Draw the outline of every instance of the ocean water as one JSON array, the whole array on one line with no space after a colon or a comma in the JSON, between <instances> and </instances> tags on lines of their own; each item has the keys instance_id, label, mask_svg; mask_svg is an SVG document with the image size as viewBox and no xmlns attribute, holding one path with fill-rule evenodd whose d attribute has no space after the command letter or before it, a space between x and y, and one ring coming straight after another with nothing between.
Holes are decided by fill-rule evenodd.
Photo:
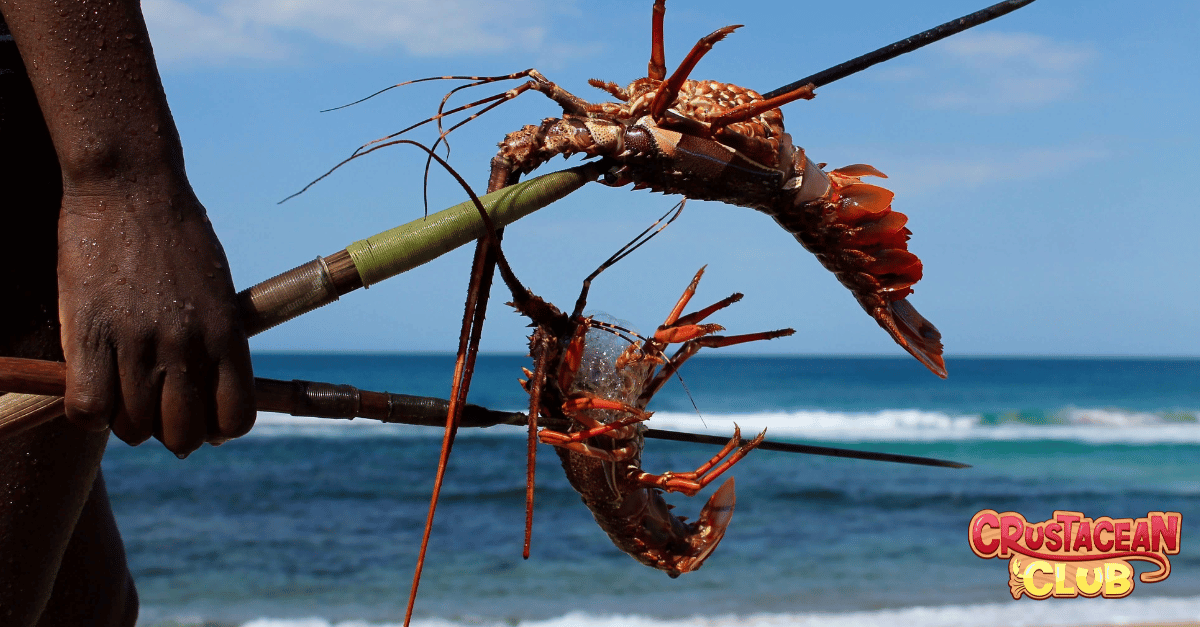
<instances>
[{"instance_id":1,"label":"ocean water","mask_svg":"<svg viewBox=\"0 0 1200 627\"><path fill-rule=\"evenodd\" d=\"M632 560L613 546L567 483L551 449L540 447L532 557L522 561L525 455L522 429L501 427L461 433L455 445L435 524L415 612L415 625L631 626L818 625L1038 625L1200 620L1200 360L949 358L950 380L940 381L912 359L699 356L651 403L653 427L727 435L737 421L745 434L766 428L773 439L954 459L974 466L958 470L755 451L733 469L739 498L729 533L702 569L673 580ZM251 435L179 461L156 443L134 448L113 441L103 467L143 604L140 626L379 627L402 623L441 442L441 429L263 414ZM1004 561L978 559L967 546L967 526L974 512L986 508L1019 511L1031 520L1045 520L1057 509L1083 511L1087 516L1138 517L1154 510L1183 513L1182 547L1166 582L1141 584L1124 600L1012 601ZM256 354L258 376L323 380L394 392L446 396L453 358L447 355ZM516 381L527 358L514 355L481 355L470 402L519 411L528 402ZM652 472L693 469L716 451L712 446L649 440L643 465ZM677 514L695 518L711 489L694 499L667 494Z\"/></svg>"}]
</instances>

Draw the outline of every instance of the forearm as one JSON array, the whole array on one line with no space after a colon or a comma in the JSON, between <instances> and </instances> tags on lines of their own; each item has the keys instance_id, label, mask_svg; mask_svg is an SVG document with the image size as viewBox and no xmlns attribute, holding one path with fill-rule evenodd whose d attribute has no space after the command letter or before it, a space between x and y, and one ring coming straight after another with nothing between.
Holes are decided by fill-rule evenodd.
<instances>
[{"instance_id":1,"label":"forearm","mask_svg":"<svg viewBox=\"0 0 1200 627\"><path fill-rule=\"evenodd\" d=\"M0 0L0 6L29 74L60 163L63 185L58 224L57 277L63 354L68 365L65 411L72 421L94 430L111 426L113 433L132 444L156 435L172 451L183 456L207 441L220 441L246 433L253 423L254 411L251 366L246 340L237 314L236 297L224 252L185 176L178 133L167 107L138 0Z\"/></svg>"},{"instance_id":2,"label":"forearm","mask_svg":"<svg viewBox=\"0 0 1200 627\"><path fill-rule=\"evenodd\" d=\"M87 193L128 185L127 174L135 172L183 178L183 159L178 136L161 84L138 0L115 0L85 3L68 0L0 0L0 9L17 44L43 111L54 113L45 116L63 171L64 193Z\"/></svg>"}]
</instances>

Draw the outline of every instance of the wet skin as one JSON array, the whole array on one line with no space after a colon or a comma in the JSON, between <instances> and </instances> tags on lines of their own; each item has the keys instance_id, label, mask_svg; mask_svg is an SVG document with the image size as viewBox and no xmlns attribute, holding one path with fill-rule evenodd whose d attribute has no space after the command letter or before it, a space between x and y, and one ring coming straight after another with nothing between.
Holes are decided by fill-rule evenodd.
<instances>
[{"instance_id":1,"label":"wet skin","mask_svg":"<svg viewBox=\"0 0 1200 627\"><path fill-rule=\"evenodd\" d=\"M90 2L0 0L0 13L10 29L28 78L0 72L0 215L12 237L3 238L8 267L0 272L10 298L0 310L0 354L67 360L66 417L0 443L0 605L0 625L130 624L136 617L136 599L98 468L109 430L134 445L154 436L176 455L247 433L254 419L251 364L225 255L187 180L178 135L161 86L138 3L134 0Z\"/></svg>"}]
</instances>

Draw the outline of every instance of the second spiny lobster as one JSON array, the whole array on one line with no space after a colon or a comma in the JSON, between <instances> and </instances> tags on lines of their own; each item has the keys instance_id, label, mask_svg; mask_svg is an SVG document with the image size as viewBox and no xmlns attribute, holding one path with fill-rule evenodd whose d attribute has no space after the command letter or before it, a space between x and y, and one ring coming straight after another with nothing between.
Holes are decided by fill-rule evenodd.
<instances>
[{"instance_id":1,"label":"second spiny lobster","mask_svg":"<svg viewBox=\"0 0 1200 627\"><path fill-rule=\"evenodd\" d=\"M762 442L766 431L742 445L739 428L723 449L693 472L650 474L640 468L648 403L684 362L704 347L715 348L793 335L792 329L728 336L712 335L724 328L715 324L701 324L709 315L741 299L739 293L693 313L682 315L705 270L699 270L664 322L650 338L637 336L627 329L582 315L590 277L570 316L521 286L501 258L501 271L513 294L513 306L537 326L530 338L530 352L535 368L522 383L531 397L530 416L560 427L541 429L537 440L555 446L567 477L599 524L618 548L644 564L665 572L673 578L699 568L722 539L731 519L736 498L733 479L727 480L710 498L694 523L672 514L660 491L679 492L692 497ZM663 352L669 344L682 344L669 360Z\"/></svg>"}]
</instances>

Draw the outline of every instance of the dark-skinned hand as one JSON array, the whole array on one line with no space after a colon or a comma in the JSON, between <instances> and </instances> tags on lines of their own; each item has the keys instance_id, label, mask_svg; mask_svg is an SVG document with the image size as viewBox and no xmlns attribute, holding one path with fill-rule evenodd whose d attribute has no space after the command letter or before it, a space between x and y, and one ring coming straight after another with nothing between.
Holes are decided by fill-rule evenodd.
<instances>
[{"instance_id":1,"label":"dark-skinned hand","mask_svg":"<svg viewBox=\"0 0 1200 627\"><path fill-rule=\"evenodd\" d=\"M185 181L175 181L170 173L125 182L119 190L67 190L59 223L59 287L62 340L67 363L67 416L77 424L94 430L111 426L114 435L133 445L155 436L176 455L188 454L205 442L219 442L245 434L254 423L253 398L247 396L243 382L252 376L248 347L237 316L235 295L226 258L201 206Z\"/></svg>"}]
</instances>

